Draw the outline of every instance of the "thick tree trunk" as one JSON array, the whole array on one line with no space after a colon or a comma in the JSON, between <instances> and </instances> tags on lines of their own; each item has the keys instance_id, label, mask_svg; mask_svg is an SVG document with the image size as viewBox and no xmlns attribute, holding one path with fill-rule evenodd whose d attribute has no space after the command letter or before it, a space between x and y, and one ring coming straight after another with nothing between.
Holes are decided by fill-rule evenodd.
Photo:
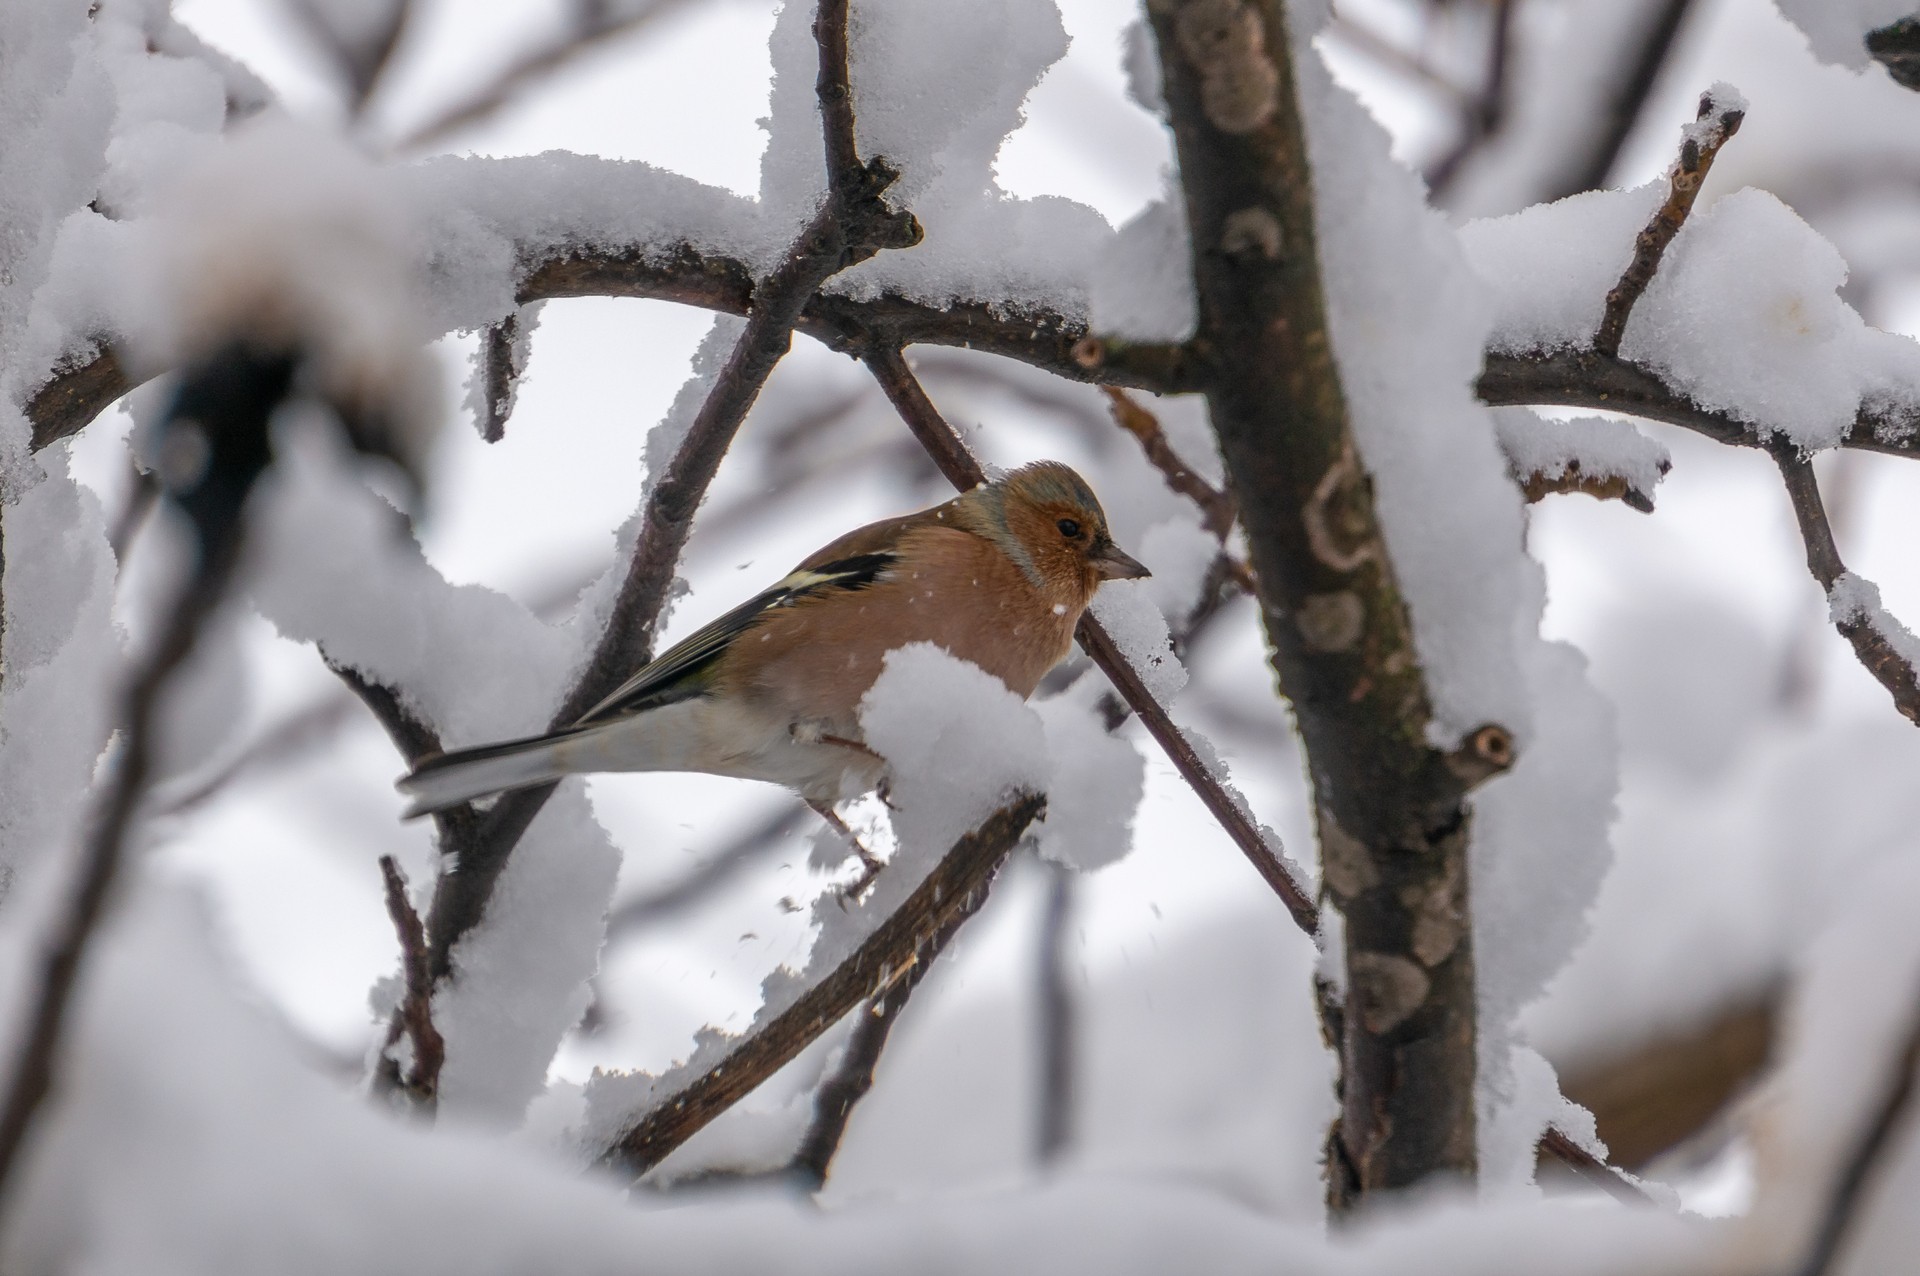
<instances>
[{"instance_id":1,"label":"thick tree trunk","mask_svg":"<svg viewBox=\"0 0 1920 1276\"><path fill-rule=\"evenodd\" d=\"M1505 767L1511 739L1497 727L1483 728L1457 756L1428 745L1429 697L1413 643L1410 619L1376 518L1371 480L1357 454L1330 341L1317 260L1314 196L1283 5L1276 0L1153 0L1150 9L1187 206L1200 319L1196 340L1209 408L1249 539L1273 666L1298 718L1315 793L1326 896L1344 917L1348 996L1328 1018L1342 1058L1342 1112L1329 1143L1330 1201L1343 1209L1369 1192L1405 1187L1436 1173L1475 1173L1475 990L1467 910L1468 791L1475 779Z\"/></svg>"}]
</instances>

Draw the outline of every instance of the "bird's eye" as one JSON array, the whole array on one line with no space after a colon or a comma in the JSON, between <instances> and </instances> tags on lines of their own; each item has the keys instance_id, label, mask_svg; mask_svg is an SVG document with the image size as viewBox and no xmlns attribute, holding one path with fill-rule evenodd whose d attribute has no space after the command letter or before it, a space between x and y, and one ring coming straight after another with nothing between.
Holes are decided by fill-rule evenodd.
<instances>
[{"instance_id":1,"label":"bird's eye","mask_svg":"<svg viewBox=\"0 0 1920 1276\"><path fill-rule=\"evenodd\" d=\"M1081 525L1076 520L1069 518L1063 518L1058 521L1057 526L1060 532L1069 539L1077 538L1081 533Z\"/></svg>"}]
</instances>

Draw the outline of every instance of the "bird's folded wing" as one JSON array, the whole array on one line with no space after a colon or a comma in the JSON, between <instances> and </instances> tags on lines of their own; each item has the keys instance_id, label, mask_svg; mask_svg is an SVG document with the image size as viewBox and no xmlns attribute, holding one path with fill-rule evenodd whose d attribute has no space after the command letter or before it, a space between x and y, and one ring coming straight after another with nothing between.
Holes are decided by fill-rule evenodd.
<instances>
[{"instance_id":1,"label":"bird's folded wing","mask_svg":"<svg viewBox=\"0 0 1920 1276\"><path fill-rule=\"evenodd\" d=\"M898 560L895 554L882 552L862 554L796 570L767 590L711 622L654 660L579 719L576 726L607 720L704 694L715 664L738 637L754 628L771 612L832 593L867 588Z\"/></svg>"}]
</instances>

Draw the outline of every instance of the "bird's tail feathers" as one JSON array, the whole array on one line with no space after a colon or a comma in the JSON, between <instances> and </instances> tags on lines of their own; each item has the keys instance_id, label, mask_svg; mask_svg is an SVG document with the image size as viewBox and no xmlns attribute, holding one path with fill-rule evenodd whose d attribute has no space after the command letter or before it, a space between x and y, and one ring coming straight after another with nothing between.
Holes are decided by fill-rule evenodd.
<instances>
[{"instance_id":1,"label":"bird's tail feathers","mask_svg":"<svg viewBox=\"0 0 1920 1276\"><path fill-rule=\"evenodd\" d=\"M433 755L420 761L411 773L396 782L396 788L412 800L403 817L409 819L443 810L480 797L529 787L559 779L570 771L560 758L560 746L577 732L570 730Z\"/></svg>"}]
</instances>

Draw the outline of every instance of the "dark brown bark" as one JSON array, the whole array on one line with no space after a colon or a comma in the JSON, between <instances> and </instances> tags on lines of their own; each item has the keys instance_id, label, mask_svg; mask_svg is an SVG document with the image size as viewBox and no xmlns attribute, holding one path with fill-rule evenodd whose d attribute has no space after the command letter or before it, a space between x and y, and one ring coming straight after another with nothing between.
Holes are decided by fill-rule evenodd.
<instances>
[{"instance_id":1,"label":"dark brown bark","mask_svg":"<svg viewBox=\"0 0 1920 1276\"><path fill-rule=\"evenodd\" d=\"M1246 530L1275 672L1294 706L1313 779L1326 888L1346 919L1347 1004L1341 1021L1342 1097L1329 1197L1342 1210L1373 1192L1410 1186L1436 1173L1474 1176L1475 994L1467 910L1468 780L1425 740L1431 711L1408 619L1374 512L1371 482L1356 452L1331 346L1318 269L1316 211L1305 133L1297 104L1284 6L1276 0L1163 0L1149 6L1187 207L1199 317L1196 345L1209 355L1205 394Z\"/></svg>"}]
</instances>

